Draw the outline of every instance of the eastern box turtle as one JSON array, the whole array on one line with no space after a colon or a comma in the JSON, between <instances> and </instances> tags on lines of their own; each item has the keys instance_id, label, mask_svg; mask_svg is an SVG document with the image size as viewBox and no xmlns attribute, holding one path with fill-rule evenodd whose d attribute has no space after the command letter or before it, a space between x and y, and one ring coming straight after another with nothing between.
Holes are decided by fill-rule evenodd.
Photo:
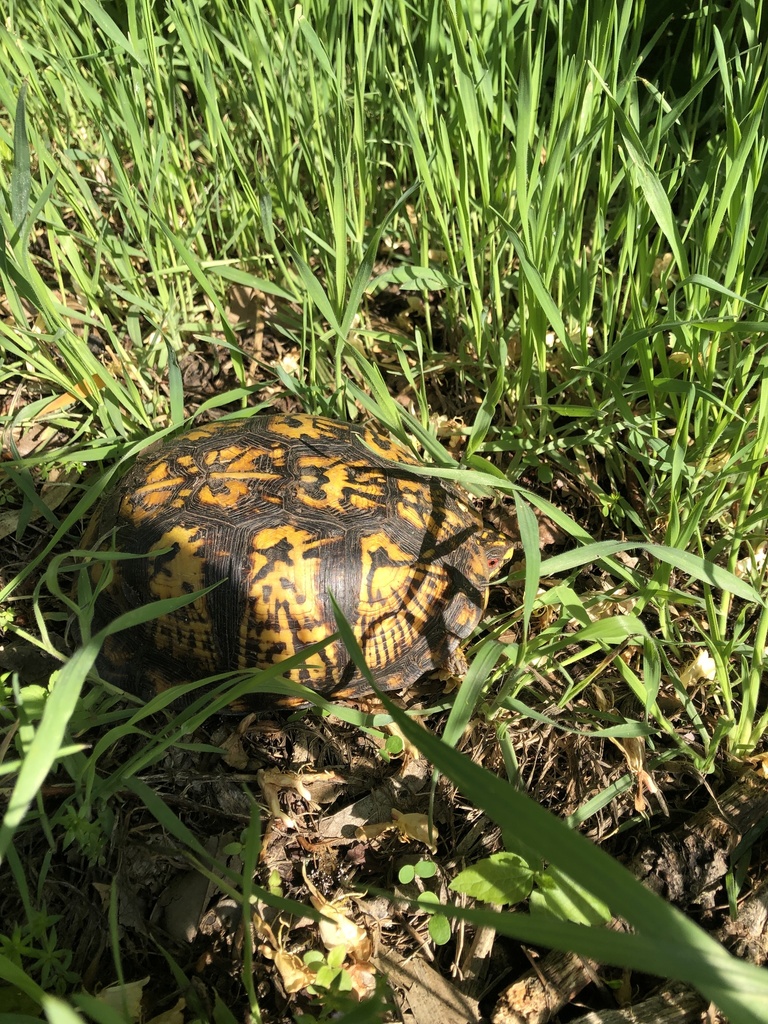
<instances>
[{"instance_id":1,"label":"eastern box turtle","mask_svg":"<svg viewBox=\"0 0 768 1024\"><path fill-rule=\"evenodd\" d=\"M402 447L377 430L304 414L274 414L203 426L148 447L95 512L84 538L84 547L142 556L114 561L114 577L97 597L93 629L101 628L122 613L150 602L218 586L179 610L108 636L96 666L104 679L145 697L174 685L233 670L257 669L276 664L337 632L330 593L349 622L379 685L386 690L404 689L436 667L457 675L466 667L460 646L478 624L486 604L489 579L506 560L512 547L507 539L487 527L462 489L408 469L419 463ZM329 697L350 698L371 691L338 638L286 675ZM97 582L104 564L95 560L90 572ZM260 703L255 697L238 703L237 711ZM297 701L273 698L275 705Z\"/></svg>"}]
</instances>

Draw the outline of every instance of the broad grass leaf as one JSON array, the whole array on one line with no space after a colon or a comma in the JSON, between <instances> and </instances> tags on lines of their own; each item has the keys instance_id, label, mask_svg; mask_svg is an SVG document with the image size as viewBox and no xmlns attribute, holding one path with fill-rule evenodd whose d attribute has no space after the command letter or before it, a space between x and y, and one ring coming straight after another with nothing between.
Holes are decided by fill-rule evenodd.
<instances>
[{"instance_id":1,"label":"broad grass leaf","mask_svg":"<svg viewBox=\"0 0 768 1024\"><path fill-rule=\"evenodd\" d=\"M19 232L28 213L31 188L30 153L26 129L26 100L27 86L26 81L20 89L15 112L13 138L13 161L10 185L12 222L17 232Z\"/></svg>"},{"instance_id":2,"label":"broad grass leaf","mask_svg":"<svg viewBox=\"0 0 768 1024\"><path fill-rule=\"evenodd\" d=\"M525 565L525 580L523 606L524 629L527 634L529 628L531 615L537 598L541 575L541 553L538 522L530 507L517 491L514 495L518 523Z\"/></svg>"},{"instance_id":3,"label":"broad grass leaf","mask_svg":"<svg viewBox=\"0 0 768 1024\"><path fill-rule=\"evenodd\" d=\"M594 897L588 890L574 882L570 877L554 865L550 865L545 871L537 874L535 887L530 898L531 913L550 913L562 919L589 926L599 926L608 922L611 917L610 909L604 902Z\"/></svg>"},{"instance_id":4,"label":"broad grass leaf","mask_svg":"<svg viewBox=\"0 0 768 1024\"><path fill-rule=\"evenodd\" d=\"M525 795L451 748L409 718L384 694L379 695L405 735L479 808L483 809L510 836L518 835L533 852L557 866L632 925L637 933L624 935L538 916L478 911L455 906L442 908L445 914L484 924L512 937L578 953L601 961L689 982L731 1016L735 1024L763 1024L768 1017L768 979L760 968L740 962L695 924L641 884L627 869Z\"/></svg>"},{"instance_id":5,"label":"broad grass leaf","mask_svg":"<svg viewBox=\"0 0 768 1024\"><path fill-rule=\"evenodd\" d=\"M643 550L706 584L713 586L746 600L761 605L765 603L757 591L746 582L727 570L717 565L689 552L654 543L613 541L600 541L586 544L571 551L553 557L542 562L541 570L542 576L556 576L575 568L623 551L634 550Z\"/></svg>"}]
</instances>

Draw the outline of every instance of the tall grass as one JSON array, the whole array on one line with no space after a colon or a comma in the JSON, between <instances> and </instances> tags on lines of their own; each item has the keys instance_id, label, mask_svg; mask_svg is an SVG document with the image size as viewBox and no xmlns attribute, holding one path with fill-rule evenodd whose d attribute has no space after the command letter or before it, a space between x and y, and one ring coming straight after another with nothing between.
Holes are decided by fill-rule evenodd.
<instances>
[{"instance_id":1,"label":"tall grass","mask_svg":"<svg viewBox=\"0 0 768 1024\"><path fill-rule=\"evenodd\" d=\"M8 673L6 773L17 777L0 840L23 913L17 939L4 939L0 976L40 1005L43 990L70 991L76 984L58 960L23 952L54 940L13 842L36 831L56 849L63 837L92 853L106 842L116 789L96 784L96 762L74 738L86 722L112 725L98 751L117 751L125 735L144 735L148 753L129 772L139 774L183 734L145 735L142 717L99 689L80 694L97 646L62 655L79 524L116 470L154 433L178 426L193 409L182 380L189 359L207 361L228 385L212 389L196 412L236 412L261 400L264 384L316 411L355 417L364 409L424 452L449 477L458 469L437 436L460 440L462 480L480 493L516 494L525 567L516 577L523 608L490 623L495 636L472 649L485 673L457 697L457 720L468 721L484 693L484 712L502 719L535 703L541 666L560 684L561 704L592 691L594 665L610 654L618 682L640 701L641 729L701 773L763 749L768 717L761 691L768 625L764 599L768 393L765 389L768 220L765 20L762 4L693 5L681 13L653 3L485 2L407 3L397 0L292 3L208 0L25 2L11 4L0 30L0 280L4 449L2 503L14 549L0 586L0 622L9 635L43 650L63 666L49 694ZM257 298L270 340L298 355L265 367L252 346L253 322L229 317L237 289ZM542 560L532 504L572 538L575 551ZM705 987L710 963L731 964L694 939L677 974ZM38 794L54 763L74 780L73 795L51 813ZM629 601L618 615L597 614L582 573L594 564L603 576L601 599ZM759 1020L724 980L717 992L735 1021ZM685 669L703 649L716 669L702 682L688 683ZM384 289L395 287L404 310L398 319L379 315ZM57 474L70 499L56 506L42 484ZM683 709L674 718L658 700L662 689ZM652 909L636 928L659 926ZM510 775L515 750L503 741Z\"/></svg>"}]
</instances>

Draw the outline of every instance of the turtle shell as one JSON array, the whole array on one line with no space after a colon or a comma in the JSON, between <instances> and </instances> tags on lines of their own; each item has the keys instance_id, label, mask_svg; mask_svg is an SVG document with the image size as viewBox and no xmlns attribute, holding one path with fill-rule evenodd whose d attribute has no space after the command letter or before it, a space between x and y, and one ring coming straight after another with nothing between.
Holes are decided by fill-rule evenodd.
<instances>
[{"instance_id":1,"label":"turtle shell","mask_svg":"<svg viewBox=\"0 0 768 1024\"><path fill-rule=\"evenodd\" d=\"M434 668L455 671L462 661L460 644L474 630L485 608L489 578L510 552L509 541L488 529L462 490L414 471L415 457L378 430L302 414L276 414L197 427L180 436L150 446L96 510L83 542L89 550L114 549L134 557L115 561L113 579L98 593L93 628L99 629L124 612L154 601L214 588L177 610L108 636L96 666L104 679L144 697L172 686L224 672L273 666L338 632L331 596L349 623L380 688L400 691ZM356 697L370 690L338 637L284 674L322 694L338 698ZM264 702L256 695L239 703L240 711ZM90 571L95 584L104 568L97 559Z\"/></svg>"}]
</instances>

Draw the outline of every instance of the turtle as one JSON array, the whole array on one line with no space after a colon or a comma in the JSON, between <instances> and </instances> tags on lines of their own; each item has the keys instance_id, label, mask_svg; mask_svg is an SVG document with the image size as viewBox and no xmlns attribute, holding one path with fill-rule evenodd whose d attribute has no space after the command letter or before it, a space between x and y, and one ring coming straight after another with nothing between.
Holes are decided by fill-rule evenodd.
<instances>
[{"instance_id":1,"label":"turtle","mask_svg":"<svg viewBox=\"0 0 768 1024\"><path fill-rule=\"evenodd\" d=\"M113 550L131 556L112 561L113 577L101 579L106 561L92 558L89 571L95 588L94 627L99 630L121 614L151 602L206 591L184 606L107 636L95 667L103 679L144 699L177 685L236 670L258 670L290 660L283 675L330 699L353 701L371 693L370 681L357 668L339 635L333 602L350 625L379 689L404 692L429 671L461 677L467 668L462 648L485 611L489 582L512 553L511 540L486 524L463 488L417 471L419 460L381 429L309 414L273 412L244 419L211 422L150 445L95 510L82 541L87 551ZM265 695L252 693L234 703L229 710L243 712L264 706ZM295 706L300 698L271 696L272 705ZM293 655L308 654L301 665Z\"/></svg>"}]
</instances>

